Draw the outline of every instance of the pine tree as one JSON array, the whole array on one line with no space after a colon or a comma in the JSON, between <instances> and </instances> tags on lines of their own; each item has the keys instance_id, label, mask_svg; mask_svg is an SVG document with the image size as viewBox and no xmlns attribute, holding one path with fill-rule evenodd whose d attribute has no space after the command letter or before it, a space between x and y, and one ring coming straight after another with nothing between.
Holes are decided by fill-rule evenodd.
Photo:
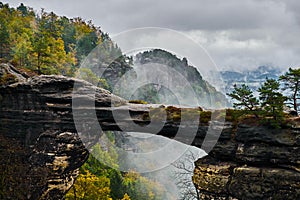
<instances>
[{"instance_id":1,"label":"pine tree","mask_svg":"<svg viewBox=\"0 0 300 200\"><path fill-rule=\"evenodd\" d=\"M237 102L234 102L233 104L234 108L242 109L247 110L254 113L257 118L258 116L256 112L257 108L257 107L259 103L256 97L254 97L253 93L250 88L246 85L244 84L239 87L235 84L234 86L234 90L230 93L227 93L228 97L229 96Z\"/></svg>"},{"instance_id":2,"label":"pine tree","mask_svg":"<svg viewBox=\"0 0 300 200\"><path fill-rule=\"evenodd\" d=\"M283 108L284 102L286 98L280 91L280 84L277 80L273 79L266 79L266 80L262 86L258 89L259 94L259 98L261 101L261 106L263 110L263 115L266 117L270 116L274 119L273 120L275 126L278 126L279 124L283 119Z\"/></svg>"},{"instance_id":3,"label":"pine tree","mask_svg":"<svg viewBox=\"0 0 300 200\"><path fill-rule=\"evenodd\" d=\"M298 101L300 94L300 69L295 69L289 68L289 71L279 77L279 79L284 85L284 90L288 90L292 92L292 95L287 98L292 102L293 108L297 113L298 111Z\"/></svg>"}]
</instances>

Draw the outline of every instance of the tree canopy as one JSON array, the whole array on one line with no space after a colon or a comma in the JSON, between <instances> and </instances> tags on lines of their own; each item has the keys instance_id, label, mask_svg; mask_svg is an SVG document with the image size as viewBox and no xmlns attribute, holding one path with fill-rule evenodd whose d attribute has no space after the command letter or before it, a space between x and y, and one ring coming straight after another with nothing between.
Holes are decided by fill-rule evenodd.
<instances>
[{"instance_id":1,"label":"tree canopy","mask_svg":"<svg viewBox=\"0 0 300 200\"><path fill-rule=\"evenodd\" d=\"M99 44L105 40L110 46L109 51L120 52L120 49L112 42L107 34L102 32L99 27L94 26L91 21L86 21L78 17L73 19L57 16L54 12L47 13L42 8L41 12L37 13L22 3L16 9L11 7L7 4L0 3L0 59L8 62L12 62L16 67L25 68L39 74L59 74L73 76L76 68L89 53Z\"/></svg>"},{"instance_id":2,"label":"tree canopy","mask_svg":"<svg viewBox=\"0 0 300 200\"><path fill-rule=\"evenodd\" d=\"M258 89L258 91L260 95L259 97L261 101L261 106L266 116L270 115L272 116L274 120L278 121L282 119L283 115L283 106L286 99L286 98L280 91L280 84L277 80L273 79L266 79L266 80L262 86Z\"/></svg>"}]
</instances>

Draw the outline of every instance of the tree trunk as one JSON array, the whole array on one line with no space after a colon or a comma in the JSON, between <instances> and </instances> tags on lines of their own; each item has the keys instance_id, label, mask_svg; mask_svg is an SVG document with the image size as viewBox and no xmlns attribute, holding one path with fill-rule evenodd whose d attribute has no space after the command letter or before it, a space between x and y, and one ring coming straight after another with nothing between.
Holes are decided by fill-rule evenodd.
<instances>
[{"instance_id":1,"label":"tree trunk","mask_svg":"<svg viewBox=\"0 0 300 200\"><path fill-rule=\"evenodd\" d=\"M38 53L37 61L38 75L41 75L41 71L40 62L40 53Z\"/></svg>"},{"instance_id":2,"label":"tree trunk","mask_svg":"<svg viewBox=\"0 0 300 200\"><path fill-rule=\"evenodd\" d=\"M298 114L298 109L297 106L298 108L297 103L297 96L298 86L299 82L296 82L295 90L293 96L294 109Z\"/></svg>"}]
</instances>

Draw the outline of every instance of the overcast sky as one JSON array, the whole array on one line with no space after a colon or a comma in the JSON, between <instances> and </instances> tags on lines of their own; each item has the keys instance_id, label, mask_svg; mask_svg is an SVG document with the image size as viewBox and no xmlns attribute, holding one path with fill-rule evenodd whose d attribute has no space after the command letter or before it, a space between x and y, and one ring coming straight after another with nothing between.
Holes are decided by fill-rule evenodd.
<instances>
[{"instance_id":1,"label":"overcast sky","mask_svg":"<svg viewBox=\"0 0 300 200\"><path fill-rule=\"evenodd\" d=\"M21 1L17 0L2 0L2 2L8 3L12 6L17 6L22 2L38 11L41 7L48 11L53 11L59 15L64 15L70 17L75 17L79 16L87 20L92 20L96 25L101 27L103 31L113 35L129 29L143 27L158 27L174 29L183 33L191 37L206 49L219 68L234 69L240 70L250 68L255 68L260 65L270 65L283 68L294 67L300 67L300 0L225 0L183 0L179 1L169 0L158 0L154 1L144 0L25 0Z\"/></svg>"}]
</instances>

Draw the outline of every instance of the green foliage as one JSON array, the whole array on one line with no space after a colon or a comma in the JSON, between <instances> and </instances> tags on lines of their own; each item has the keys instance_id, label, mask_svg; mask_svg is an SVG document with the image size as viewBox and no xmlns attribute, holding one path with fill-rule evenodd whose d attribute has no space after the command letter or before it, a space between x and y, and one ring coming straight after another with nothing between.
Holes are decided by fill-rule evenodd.
<instances>
[{"instance_id":1,"label":"green foliage","mask_svg":"<svg viewBox=\"0 0 300 200\"><path fill-rule=\"evenodd\" d=\"M281 81L284 85L283 90L287 91L286 90L291 92L291 94L288 98L292 103L293 107L296 112L298 111L298 100L300 96L300 69L295 69L289 68L289 71L279 77L279 81Z\"/></svg>"},{"instance_id":2,"label":"green foliage","mask_svg":"<svg viewBox=\"0 0 300 200\"><path fill-rule=\"evenodd\" d=\"M235 84L234 86L234 90L230 93L226 94L236 101L236 102L233 103L234 108L248 110L252 112L256 110L259 103L256 97L254 97L253 93L249 87L247 85L243 84L239 87ZM258 115L255 112L256 116Z\"/></svg>"},{"instance_id":3,"label":"green foliage","mask_svg":"<svg viewBox=\"0 0 300 200\"><path fill-rule=\"evenodd\" d=\"M143 116L143 120L163 121L167 121L180 122L183 118L185 121L188 120L193 121L197 120L201 123L207 124L211 120L211 116L212 112L210 111L203 111L201 107L195 108L180 108L172 106L164 107L165 106L161 106L157 108L151 108L149 113L144 113Z\"/></svg>"},{"instance_id":4,"label":"green foliage","mask_svg":"<svg viewBox=\"0 0 300 200\"><path fill-rule=\"evenodd\" d=\"M10 41L9 40L9 26L8 28L9 23L8 19L10 16L10 12L9 8L7 4L5 5L1 4L3 5L0 8L0 39L0 58L8 58L9 56Z\"/></svg>"},{"instance_id":5,"label":"green foliage","mask_svg":"<svg viewBox=\"0 0 300 200\"><path fill-rule=\"evenodd\" d=\"M234 89L230 94L226 94L236 101L233 108L242 109L241 111L237 112L231 120L238 121L240 117L244 116L247 114L252 114L254 110L257 118L261 116L262 118L262 122L271 126L272 127L279 127L284 125L285 116L283 111L284 103L288 100L292 101L292 105L296 111L298 106L297 101L299 97L300 77L300 69L291 69L283 75L279 77L279 81L272 79L266 79L262 86L258 89L259 95L259 101L254 97L252 92L249 87L244 84L240 87L234 85ZM293 93L288 97L284 96L280 90L280 85L280 80L284 85L282 89L291 91Z\"/></svg>"},{"instance_id":6,"label":"green foliage","mask_svg":"<svg viewBox=\"0 0 300 200\"><path fill-rule=\"evenodd\" d=\"M91 69L87 68L80 68L77 72L77 77L86 81L94 85L96 85L105 89L109 89L109 86L106 81L107 80L97 77L97 75L92 72Z\"/></svg>"},{"instance_id":7,"label":"green foliage","mask_svg":"<svg viewBox=\"0 0 300 200\"><path fill-rule=\"evenodd\" d=\"M164 198L163 193L163 187L158 183L140 175L139 173L133 172L124 173L119 171L118 160L118 153L114 146L109 144L114 144L114 134L111 132L107 132L106 135L108 140L104 139L105 144L106 142L105 148L99 144L95 145L92 149L93 154L89 158L85 164L80 169L80 174L75 183L66 195L66 199L90 199L112 199L116 200L120 199L127 200L133 199L146 200L159 200ZM99 161L106 161L104 163Z\"/></svg>"},{"instance_id":8,"label":"green foliage","mask_svg":"<svg viewBox=\"0 0 300 200\"><path fill-rule=\"evenodd\" d=\"M131 199L148 200L157 200L164 199L163 192L163 188L159 183L152 181L151 181L147 178L142 176L135 172L131 171L126 173L123 179L123 185L125 186L125 190L126 190Z\"/></svg>"},{"instance_id":9,"label":"green foliage","mask_svg":"<svg viewBox=\"0 0 300 200\"><path fill-rule=\"evenodd\" d=\"M241 116L244 116L245 115L245 111L244 110L234 109L226 109L226 112L225 121L230 122L232 122L234 126L238 124L241 118Z\"/></svg>"},{"instance_id":10,"label":"green foliage","mask_svg":"<svg viewBox=\"0 0 300 200\"><path fill-rule=\"evenodd\" d=\"M66 17L61 17L52 12L48 13L42 9L40 14L35 13L32 8L27 7L23 4L16 8L10 8L8 4L0 4L0 59L11 62L16 66L42 74L60 74L69 76L73 76L80 63L90 52L94 48L105 40L107 40L107 48L103 48L103 55L109 54L113 52L118 53L122 55L120 50L117 46L113 44L108 35L102 32L99 28L94 26L91 21L86 22L80 18L70 19ZM106 87L104 82L100 80L105 88Z\"/></svg>"},{"instance_id":11,"label":"green foliage","mask_svg":"<svg viewBox=\"0 0 300 200\"><path fill-rule=\"evenodd\" d=\"M33 9L21 4L17 9L10 8L8 4L0 4L0 60L6 62L10 62L21 71L25 72L31 76L38 74L53 74L69 76L73 76L79 73L84 73L84 79L97 84L101 87L111 90L117 79L128 71L132 64L132 58L123 55L120 49L110 38L107 34L102 32L99 27L94 26L91 21L86 21L78 17L73 19L57 16L54 12L46 13L43 9L39 12L34 12ZM75 73L86 56L97 46L99 50L97 58L97 65L86 66L90 71L83 69L84 72ZM98 74L107 64L109 69L102 74Z\"/></svg>"},{"instance_id":12,"label":"green foliage","mask_svg":"<svg viewBox=\"0 0 300 200\"><path fill-rule=\"evenodd\" d=\"M270 116L272 117L272 120L270 120L272 126L279 126L283 119L283 108L284 102L287 98L279 91L280 89L280 83L274 79L266 79L266 81L258 90L260 97L259 97L261 101L262 113L265 119Z\"/></svg>"},{"instance_id":13,"label":"green foliage","mask_svg":"<svg viewBox=\"0 0 300 200\"><path fill-rule=\"evenodd\" d=\"M200 122L205 124L209 123L210 120L211 122L211 118L212 112L210 111L201 111L200 116Z\"/></svg>"}]
</instances>

